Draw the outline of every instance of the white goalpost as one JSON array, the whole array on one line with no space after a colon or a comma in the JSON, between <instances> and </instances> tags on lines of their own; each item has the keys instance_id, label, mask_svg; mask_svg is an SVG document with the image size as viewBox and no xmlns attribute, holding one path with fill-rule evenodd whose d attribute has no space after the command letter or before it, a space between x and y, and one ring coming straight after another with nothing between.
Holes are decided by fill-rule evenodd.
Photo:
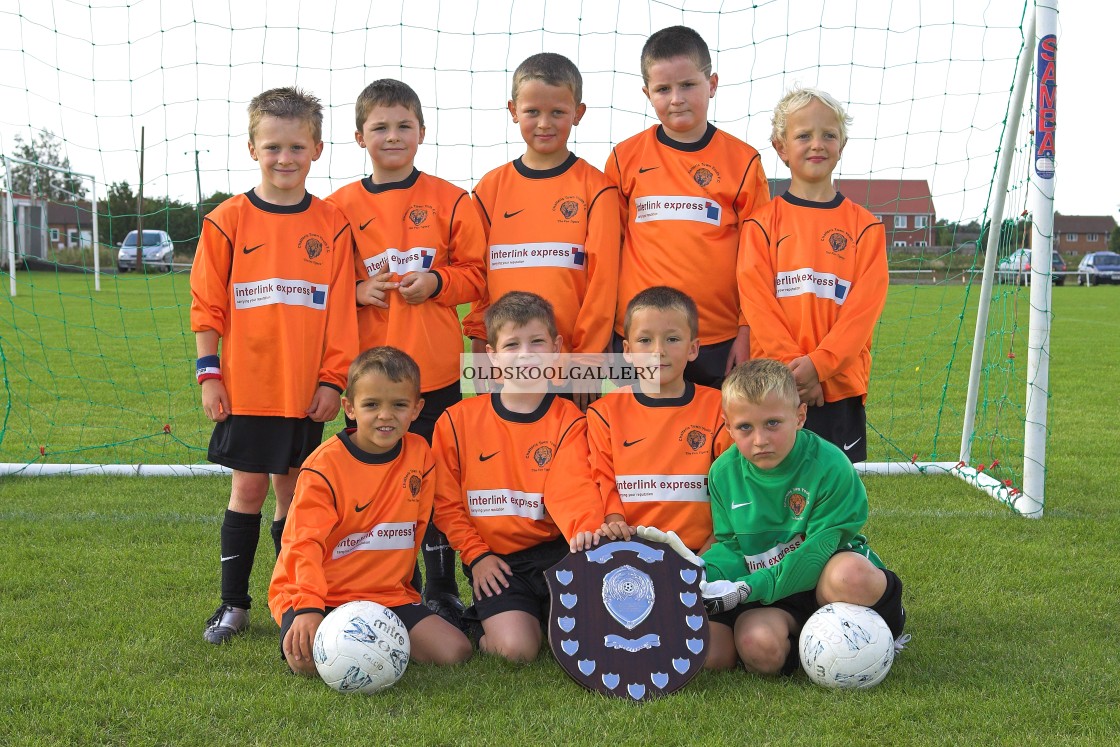
<instances>
[{"instance_id":1,"label":"white goalpost","mask_svg":"<svg viewBox=\"0 0 1120 747\"><path fill-rule=\"evenodd\" d=\"M9 294L14 298L17 294L17 283L16 272L17 262L14 201L15 197L11 176L11 164L16 163L39 169L43 169L89 180L91 187L91 206L92 231L91 244L93 256L95 290L101 291L100 250L97 199L97 181L95 176L48 164L30 161L13 156L3 155L0 159L3 163L6 178L5 211L7 262L9 276Z\"/></svg>"},{"instance_id":2,"label":"white goalpost","mask_svg":"<svg viewBox=\"0 0 1120 747\"><path fill-rule=\"evenodd\" d=\"M1027 384L1022 489L1016 489L970 465L980 381L1000 237L998 230L988 232L962 429L960 456L958 462L881 462L856 465L863 474L906 474L945 470L1013 508L1017 513L1030 518L1041 518L1044 506L1049 364L1050 324L1052 312L1052 266L1055 162L1054 153L1056 62L1057 0L1037 0L1034 14L1026 18L1023 42L998 159L996 183L987 215L993 227L1002 224L1020 117L1034 67L1034 113L1032 173L1028 183L1029 206L1033 228L1032 239Z\"/></svg>"}]
</instances>

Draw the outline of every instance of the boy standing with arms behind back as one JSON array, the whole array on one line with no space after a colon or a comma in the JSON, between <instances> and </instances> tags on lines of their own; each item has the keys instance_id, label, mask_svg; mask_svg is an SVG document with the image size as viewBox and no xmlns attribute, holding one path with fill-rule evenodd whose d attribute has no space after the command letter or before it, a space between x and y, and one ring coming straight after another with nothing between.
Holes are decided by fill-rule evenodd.
<instances>
[{"instance_id":1,"label":"boy standing with arms behind back","mask_svg":"<svg viewBox=\"0 0 1120 747\"><path fill-rule=\"evenodd\" d=\"M621 352L624 317L628 302L643 289L665 284L695 295L699 311L700 353L685 373L689 381L717 388L733 365L748 358L749 332L742 316L734 277L741 224L752 211L769 201L769 188L757 150L706 121L709 101L714 97L718 81L706 43L694 29L676 25L651 34L642 51L643 90L661 123L616 145L603 171L619 188L623 238L615 322L614 352Z\"/></svg>"},{"instance_id":2,"label":"boy standing with arms behind back","mask_svg":"<svg viewBox=\"0 0 1120 747\"><path fill-rule=\"evenodd\" d=\"M889 280L884 227L870 212L837 192L831 179L846 141L849 118L835 98L814 88L798 88L785 95L774 108L772 144L792 173L789 190L756 213L745 223L741 240L738 277L742 307L754 332L751 338L752 357L771 357L791 366L802 403L809 405L805 427L840 447L853 463L867 460L865 401L869 383L872 334L886 301Z\"/></svg>"},{"instance_id":3,"label":"boy standing with arms behind back","mask_svg":"<svg viewBox=\"0 0 1120 747\"><path fill-rule=\"evenodd\" d=\"M248 629L250 604L249 583L260 532L261 510L271 481L277 500L271 532L277 554L300 464L321 442L324 424L337 414L349 364L356 353L351 229L340 211L307 193L304 185L312 163L322 154L322 108L317 98L292 87L265 91L250 102L249 153L261 166L262 182L250 192L227 199L205 218L191 277L191 327L196 334L197 366L204 412L215 424L207 459L233 469L231 496L221 529L221 604L207 623L203 638L217 645ZM219 339L224 365L219 359Z\"/></svg>"},{"instance_id":4,"label":"boy standing with arms behind back","mask_svg":"<svg viewBox=\"0 0 1120 747\"><path fill-rule=\"evenodd\" d=\"M407 352L420 366L423 408L409 430L431 441L435 421L448 406L459 401L459 357L462 350L462 330L455 307L479 299L483 286L484 234L467 192L450 183L415 169L414 160L425 133L421 102L413 89L401 81L383 78L368 85L355 101L356 141L371 157L373 175L341 188L327 198L349 218L355 229L359 339L362 350L387 344ZM450 621L455 622L462 610L454 573L454 552L432 522L422 545L426 576L424 601Z\"/></svg>"},{"instance_id":5,"label":"boy standing with arms behind back","mask_svg":"<svg viewBox=\"0 0 1120 747\"><path fill-rule=\"evenodd\" d=\"M515 71L508 109L527 144L525 155L484 175L472 193L488 239L488 260L486 264L486 291L464 320L465 334L472 339L472 352L484 353L486 342L484 315L489 305L509 291L533 289L552 304L565 352L598 354L607 351L615 310L619 249L619 218L615 202L616 188L604 175L568 150L568 136L587 110L582 100L582 78L576 66L563 55L542 52L525 59ZM576 400L583 410L593 397L577 393Z\"/></svg>"}]
</instances>

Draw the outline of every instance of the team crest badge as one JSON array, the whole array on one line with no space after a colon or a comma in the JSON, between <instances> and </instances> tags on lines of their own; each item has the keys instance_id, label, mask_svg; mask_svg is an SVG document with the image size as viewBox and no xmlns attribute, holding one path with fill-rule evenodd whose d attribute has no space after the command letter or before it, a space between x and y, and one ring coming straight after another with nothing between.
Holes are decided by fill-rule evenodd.
<instances>
[{"instance_id":1,"label":"team crest badge","mask_svg":"<svg viewBox=\"0 0 1120 747\"><path fill-rule=\"evenodd\" d=\"M705 168L698 168L693 174L694 181L701 187L707 187L711 182L714 174L709 170Z\"/></svg>"},{"instance_id":2,"label":"team crest badge","mask_svg":"<svg viewBox=\"0 0 1120 747\"><path fill-rule=\"evenodd\" d=\"M586 552L569 554L545 573L551 596L549 643L561 668L581 686L610 696L633 701L647 700L674 692L689 682L702 668L708 653L709 636L708 623L699 592L700 570L665 545L635 538L626 542L609 542Z\"/></svg>"},{"instance_id":3,"label":"team crest badge","mask_svg":"<svg viewBox=\"0 0 1120 747\"><path fill-rule=\"evenodd\" d=\"M421 487L421 478L417 475L413 475L409 477L408 484L408 488L412 496L415 497L419 494Z\"/></svg>"},{"instance_id":4,"label":"team crest badge","mask_svg":"<svg viewBox=\"0 0 1120 747\"><path fill-rule=\"evenodd\" d=\"M807 502L807 498L801 489L793 489L787 496L786 501L789 509L794 517L800 517L805 509Z\"/></svg>"},{"instance_id":5,"label":"team crest badge","mask_svg":"<svg viewBox=\"0 0 1120 747\"><path fill-rule=\"evenodd\" d=\"M325 247L325 243L323 239L316 234L307 234L301 238L298 244L305 252L309 260L314 260L321 255Z\"/></svg>"},{"instance_id":6,"label":"team crest badge","mask_svg":"<svg viewBox=\"0 0 1120 747\"><path fill-rule=\"evenodd\" d=\"M830 235L828 240L833 252L838 254L846 248L848 242L845 236L838 232L835 232Z\"/></svg>"},{"instance_id":7,"label":"team crest badge","mask_svg":"<svg viewBox=\"0 0 1120 747\"><path fill-rule=\"evenodd\" d=\"M565 219L571 219L578 211L579 207L577 202L573 200L566 200L560 206L560 211Z\"/></svg>"},{"instance_id":8,"label":"team crest badge","mask_svg":"<svg viewBox=\"0 0 1120 747\"><path fill-rule=\"evenodd\" d=\"M553 455L553 451L551 447L546 445L542 445L533 452L533 458L538 467L542 468L551 461Z\"/></svg>"},{"instance_id":9,"label":"team crest badge","mask_svg":"<svg viewBox=\"0 0 1120 747\"><path fill-rule=\"evenodd\" d=\"M688 431L686 438L688 445L693 451L697 451L703 447L707 439L707 435L698 430L693 429Z\"/></svg>"},{"instance_id":10,"label":"team crest badge","mask_svg":"<svg viewBox=\"0 0 1120 747\"><path fill-rule=\"evenodd\" d=\"M414 225L418 226L424 222L428 216L428 210L421 208L413 208L409 213L409 218Z\"/></svg>"}]
</instances>

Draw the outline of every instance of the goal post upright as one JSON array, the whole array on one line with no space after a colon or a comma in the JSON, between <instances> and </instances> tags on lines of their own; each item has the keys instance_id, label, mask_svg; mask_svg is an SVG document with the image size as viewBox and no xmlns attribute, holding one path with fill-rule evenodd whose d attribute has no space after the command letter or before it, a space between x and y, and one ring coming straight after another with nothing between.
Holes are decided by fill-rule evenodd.
<instances>
[{"instance_id":1,"label":"goal post upright","mask_svg":"<svg viewBox=\"0 0 1120 747\"><path fill-rule=\"evenodd\" d=\"M1027 516L1041 518L1044 502L1052 299L1052 264L1055 176L1056 69L1058 0L1037 0L1035 9L1037 29L1035 61L1035 98L1033 151L1031 155L1031 177L1028 182L1028 204L1032 217L1032 253L1027 372L1024 430L1023 497L1016 509Z\"/></svg>"},{"instance_id":2,"label":"goal post upright","mask_svg":"<svg viewBox=\"0 0 1120 747\"><path fill-rule=\"evenodd\" d=\"M1018 134L1019 121L1024 108L1026 90L1029 84L1035 33L1035 14L1028 13L1017 69L1007 113L1007 119L999 151L996 179L987 216L989 228L986 242L985 257L973 339L972 352L962 429L959 461L964 465L971 465L971 449L975 431L975 423L980 384L983 367L986 337L1000 237L1007 192Z\"/></svg>"}]
</instances>

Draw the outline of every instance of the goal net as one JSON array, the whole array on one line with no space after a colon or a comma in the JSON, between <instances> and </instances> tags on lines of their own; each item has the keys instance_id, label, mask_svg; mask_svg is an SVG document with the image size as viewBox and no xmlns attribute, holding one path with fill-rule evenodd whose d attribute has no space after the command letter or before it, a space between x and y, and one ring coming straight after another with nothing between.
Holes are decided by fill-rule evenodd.
<instances>
[{"instance_id":1,"label":"goal net","mask_svg":"<svg viewBox=\"0 0 1120 747\"><path fill-rule=\"evenodd\" d=\"M376 2L359 14L342 2L194 3L48 0L0 7L0 58L3 68L0 151L7 156L2 203L5 295L0 303L0 362L3 372L0 462L25 475L41 465L203 465L210 427L199 410L189 318L189 270L202 216L223 198L255 186L260 173L246 151L246 104L261 89L296 83L323 99L325 154L313 167L308 189L321 197L368 173L368 156L354 143L353 100L368 81L399 77L418 90L428 125L417 166L469 189L489 170L522 154L524 145L506 110L512 71L527 55L550 50L569 56L582 71L587 114L572 135L571 149L602 167L613 144L657 122L641 90L640 49L649 33L677 23L695 27L709 44L720 85L708 113L712 123L759 148L775 193L789 176L769 143L771 108L794 83L824 88L843 102L855 120L837 174L842 192L884 219L892 279L886 310L876 331L868 412L869 460L880 471L951 469L959 462L1004 487L1004 501L1022 485L1028 384L1026 329L1032 286L997 282L983 300L986 326L975 336L989 235L1001 260L1032 244L1031 206L1033 99L1012 110L1017 65L1035 54L1027 29L1035 4L1017 0L969 3L669 1ZM117 245L140 226L143 231L167 232L175 247L168 273L161 264L122 266ZM35 163L54 165L54 173L91 175L97 190L55 190ZM1011 154L1006 186L996 172L1000 153ZM975 407L967 406L970 371L977 366ZM972 361L975 339L984 344L977 364ZM961 439L969 409L975 427ZM1006 207L992 219L997 197Z\"/></svg>"}]
</instances>

